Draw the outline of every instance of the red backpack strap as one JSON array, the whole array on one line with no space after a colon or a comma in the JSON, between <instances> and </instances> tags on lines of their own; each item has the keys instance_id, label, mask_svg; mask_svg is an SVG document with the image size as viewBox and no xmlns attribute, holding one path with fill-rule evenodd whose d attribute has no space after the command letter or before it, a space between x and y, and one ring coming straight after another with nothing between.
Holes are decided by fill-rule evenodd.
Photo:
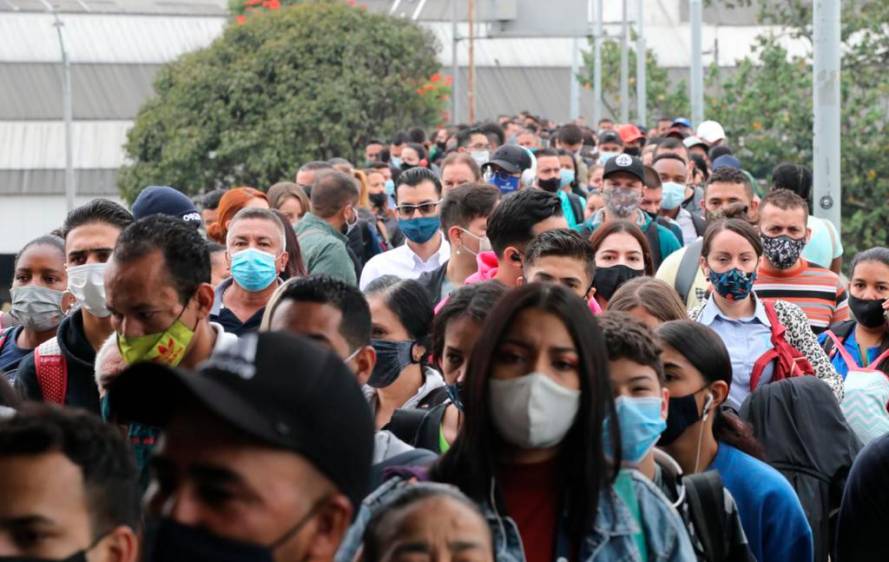
<instances>
[{"instance_id":1,"label":"red backpack strap","mask_svg":"<svg viewBox=\"0 0 889 562\"><path fill-rule=\"evenodd\" d=\"M750 383L750 391L753 392L757 387L764 370L766 366L776 359L777 359L779 355L775 349L771 348L762 354L756 361L751 372Z\"/></svg>"},{"instance_id":2,"label":"red backpack strap","mask_svg":"<svg viewBox=\"0 0 889 562\"><path fill-rule=\"evenodd\" d=\"M54 337L36 348L34 354L35 372L41 391L43 401L64 405L67 392L68 373L67 368L67 362L55 338Z\"/></svg>"}]
</instances>

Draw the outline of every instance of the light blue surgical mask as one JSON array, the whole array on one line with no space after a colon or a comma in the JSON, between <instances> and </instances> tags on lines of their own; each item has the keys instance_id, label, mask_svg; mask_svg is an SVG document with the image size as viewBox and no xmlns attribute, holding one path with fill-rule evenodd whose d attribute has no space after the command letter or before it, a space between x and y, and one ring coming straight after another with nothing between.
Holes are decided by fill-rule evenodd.
<instances>
[{"instance_id":1,"label":"light blue surgical mask","mask_svg":"<svg viewBox=\"0 0 889 562\"><path fill-rule=\"evenodd\" d=\"M394 193L395 188L394 181L391 179L387 179L384 185L384 189L386 194L391 196L395 194Z\"/></svg>"},{"instance_id":2,"label":"light blue surgical mask","mask_svg":"<svg viewBox=\"0 0 889 562\"><path fill-rule=\"evenodd\" d=\"M575 179L575 174L574 170L566 169L560 169L560 187L564 188L570 185Z\"/></svg>"},{"instance_id":3,"label":"light blue surgical mask","mask_svg":"<svg viewBox=\"0 0 889 562\"><path fill-rule=\"evenodd\" d=\"M400 168L402 164L402 159L399 157L392 156L390 159L390 163L391 167L398 168Z\"/></svg>"},{"instance_id":4,"label":"light blue surgical mask","mask_svg":"<svg viewBox=\"0 0 889 562\"><path fill-rule=\"evenodd\" d=\"M638 464L655 445L666 427L666 421L661 418L662 399L658 397L634 397L620 396L615 401L615 408L619 422L621 442L622 461L633 465ZM613 450L610 440L610 419L606 419L603 428L604 449L607 456L613 458Z\"/></svg>"},{"instance_id":5,"label":"light blue surgical mask","mask_svg":"<svg viewBox=\"0 0 889 562\"><path fill-rule=\"evenodd\" d=\"M598 164L603 165L611 158L616 156L620 153L614 152L600 152L598 159Z\"/></svg>"},{"instance_id":6,"label":"light blue surgical mask","mask_svg":"<svg viewBox=\"0 0 889 562\"><path fill-rule=\"evenodd\" d=\"M276 256L253 248L249 248L232 255L231 272L234 281L241 287L250 292L259 292L269 287L277 277Z\"/></svg>"},{"instance_id":7,"label":"light blue surgical mask","mask_svg":"<svg viewBox=\"0 0 889 562\"><path fill-rule=\"evenodd\" d=\"M675 182L662 182L663 194L661 208L668 210L673 210L680 206L685 197L685 186Z\"/></svg>"}]
</instances>

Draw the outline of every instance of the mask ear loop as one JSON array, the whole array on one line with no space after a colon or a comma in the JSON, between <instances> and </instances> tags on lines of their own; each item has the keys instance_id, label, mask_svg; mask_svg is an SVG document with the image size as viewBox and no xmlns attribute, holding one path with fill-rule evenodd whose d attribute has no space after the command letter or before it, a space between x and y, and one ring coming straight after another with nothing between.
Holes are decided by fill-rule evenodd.
<instances>
[{"instance_id":1,"label":"mask ear loop","mask_svg":"<svg viewBox=\"0 0 889 562\"><path fill-rule=\"evenodd\" d=\"M708 418L712 404L715 398L711 391L708 396L703 408L701 423L701 427L699 432L699 436L697 444L696 459L693 473L697 473L699 466L702 442L702 438L705 425L704 423Z\"/></svg>"}]
</instances>

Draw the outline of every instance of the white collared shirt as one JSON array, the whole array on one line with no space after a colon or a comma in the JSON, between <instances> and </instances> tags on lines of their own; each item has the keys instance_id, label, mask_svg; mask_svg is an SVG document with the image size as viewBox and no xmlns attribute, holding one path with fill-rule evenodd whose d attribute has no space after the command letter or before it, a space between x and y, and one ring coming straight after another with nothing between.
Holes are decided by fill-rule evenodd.
<instances>
[{"instance_id":1,"label":"white collared shirt","mask_svg":"<svg viewBox=\"0 0 889 562\"><path fill-rule=\"evenodd\" d=\"M407 242L400 246L372 257L365 265L360 278L359 287L362 291L374 280L384 275L394 275L402 279L416 279L426 272L435 270L442 266L450 257L450 247L443 235L439 234L441 238L441 244L437 252L424 261L412 251Z\"/></svg>"}]
</instances>

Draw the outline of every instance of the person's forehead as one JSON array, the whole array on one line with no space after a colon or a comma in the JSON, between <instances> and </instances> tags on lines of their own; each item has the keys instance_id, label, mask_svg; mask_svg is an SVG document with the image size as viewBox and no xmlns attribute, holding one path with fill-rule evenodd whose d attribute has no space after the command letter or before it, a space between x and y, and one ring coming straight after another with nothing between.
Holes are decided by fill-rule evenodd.
<instances>
[{"instance_id":1,"label":"person's forehead","mask_svg":"<svg viewBox=\"0 0 889 562\"><path fill-rule=\"evenodd\" d=\"M674 175L686 175L687 171L687 166L677 159L671 158L665 158L654 162L653 167L658 173L662 173Z\"/></svg>"},{"instance_id":2,"label":"person's forehead","mask_svg":"<svg viewBox=\"0 0 889 562\"><path fill-rule=\"evenodd\" d=\"M472 170L467 163L460 161L455 161L450 163L442 169L442 176L472 176Z\"/></svg>"},{"instance_id":3,"label":"person's forehead","mask_svg":"<svg viewBox=\"0 0 889 562\"><path fill-rule=\"evenodd\" d=\"M642 247L638 240L633 236L626 232L615 232L604 239L600 245L598 252L610 251L631 252L642 252Z\"/></svg>"},{"instance_id":4,"label":"person's forehead","mask_svg":"<svg viewBox=\"0 0 889 562\"><path fill-rule=\"evenodd\" d=\"M621 171L617 171L609 173L604 179L609 182L625 182L638 183L641 187L642 182L639 178L634 175L627 172Z\"/></svg>"},{"instance_id":5,"label":"person's forehead","mask_svg":"<svg viewBox=\"0 0 889 562\"><path fill-rule=\"evenodd\" d=\"M445 496L436 496L415 502L402 510L395 523L393 536L396 540L416 538L417 533L423 534L429 532L444 536L450 539L467 538L472 538L474 542L480 542L484 545L490 545L490 530L483 518L474 510L456 499Z\"/></svg>"},{"instance_id":6,"label":"person's forehead","mask_svg":"<svg viewBox=\"0 0 889 562\"><path fill-rule=\"evenodd\" d=\"M0 499L0 519L10 519L19 517L40 516L50 520L68 523L89 520L88 503L82 469L61 452L54 451L36 454L3 456L0 460Z\"/></svg>"},{"instance_id":7,"label":"person's forehead","mask_svg":"<svg viewBox=\"0 0 889 562\"><path fill-rule=\"evenodd\" d=\"M786 226L797 226L805 229L807 216L803 208L799 207L795 208L782 209L775 205L768 203L761 207L760 214L760 223L765 226L768 223L779 223Z\"/></svg>"},{"instance_id":8,"label":"person's forehead","mask_svg":"<svg viewBox=\"0 0 889 562\"><path fill-rule=\"evenodd\" d=\"M746 188L743 184L726 182L716 182L708 185L706 189L706 198L726 198L733 197L742 200L748 200L748 197Z\"/></svg>"},{"instance_id":9,"label":"person's forehead","mask_svg":"<svg viewBox=\"0 0 889 562\"><path fill-rule=\"evenodd\" d=\"M570 277L581 278L585 277L587 266L584 260L575 257L550 255L538 257L530 267L532 277L537 271L541 271L555 278L565 278Z\"/></svg>"},{"instance_id":10,"label":"person's forehead","mask_svg":"<svg viewBox=\"0 0 889 562\"><path fill-rule=\"evenodd\" d=\"M76 227L69 232L65 240L65 247L67 253L92 249L97 248L113 248L121 232L119 228L113 225L102 222L92 222Z\"/></svg>"},{"instance_id":11,"label":"person's forehead","mask_svg":"<svg viewBox=\"0 0 889 562\"><path fill-rule=\"evenodd\" d=\"M341 336L338 330L342 320L342 311L332 305L325 303L298 301L288 299L279 303L272 318L272 329L280 330L282 329L291 331L301 335L317 333L323 333L328 339L333 340Z\"/></svg>"},{"instance_id":12,"label":"person's forehead","mask_svg":"<svg viewBox=\"0 0 889 562\"><path fill-rule=\"evenodd\" d=\"M281 233L281 227L268 219L252 218L236 220L230 227L229 232L231 237L255 237L253 238L266 237L276 239L280 239Z\"/></svg>"},{"instance_id":13,"label":"person's forehead","mask_svg":"<svg viewBox=\"0 0 889 562\"><path fill-rule=\"evenodd\" d=\"M538 168L551 167L559 167L561 163L558 156L545 155L537 157L537 162Z\"/></svg>"},{"instance_id":14,"label":"person's forehead","mask_svg":"<svg viewBox=\"0 0 889 562\"><path fill-rule=\"evenodd\" d=\"M714 236L711 243L711 253L720 251L736 253L751 252L755 251L749 240L737 233L727 229L721 231Z\"/></svg>"},{"instance_id":15,"label":"person's forehead","mask_svg":"<svg viewBox=\"0 0 889 562\"><path fill-rule=\"evenodd\" d=\"M405 184L398 185L398 199L399 203L417 203L425 201L435 201L438 199L435 185L431 180L425 180L414 186L409 186Z\"/></svg>"},{"instance_id":16,"label":"person's forehead","mask_svg":"<svg viewBox=\"0 0 889 562\"><path fill-rule=\"evenodd\" d=\"M45 244L37 244L29 247L19 255L17 262L17 268L29 267L52 268L60 269L64 268L65 257L56 247Z\"/></svg>"},{"instance_id":17,"label":"person's forehead","mask_svg":"<svg viewBox=\"0 0 889 562\"><path fill-rule=\"evenodd\" d=\"M640 379L657 382L658 380L657 374L653 368L648 365L644 365L626 357L622 357L615 360L609 360L609 368L611 379L614 384L627 384Z\"/></svg>"}]
</instances>

